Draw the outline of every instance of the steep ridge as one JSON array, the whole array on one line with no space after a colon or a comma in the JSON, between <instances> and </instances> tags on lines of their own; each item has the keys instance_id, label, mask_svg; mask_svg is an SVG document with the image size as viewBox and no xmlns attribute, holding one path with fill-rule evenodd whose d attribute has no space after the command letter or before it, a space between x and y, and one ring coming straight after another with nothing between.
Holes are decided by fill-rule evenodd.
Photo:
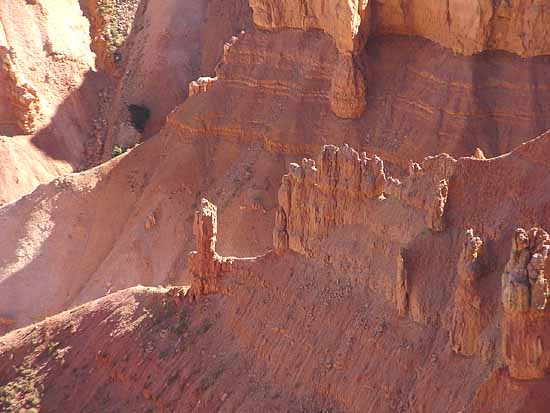
<instances>
[{"instance_id":1,"label":"steep ridge","mask_svg":"<svg viewBox=\"0 0 550 413\"><path fill-rule=\"evenodd\" d=\"M547 267L550 238L542 229L517 230L518 226L550 227L546 182L550 165L545 155L550 143L550 134L545 134L496 159L486 160L440 156L411 164L409 175L399 180L390 176L379 158L369 158L347 146L325 147L317 159L290 165L290 173L282 179L274 240L275 252L242 259L219 254L217 209L204 199L193 219L197 250L190 255L193 283L184 301L180 290L135 289L122 291L0 338L0 368L5 410L11 411L34 402L42 407L105 409L145 407L167 411L265 410L308 411L487 411L487 405L501 412L542 411L549 401L547 392L549 361L542 350L548 346L550 314L533 288L522 291L524 281L549 285L541 268ZM86 379L86 395L62 390L80 388ZM289 242L280 249L280 231L285 231ZM9 396L15 387L24 389L20 397ZM448 183L447 198L441 188L442 178ZM519 186L502 179L502 174L508 174ZM78 344L87 341L86 352ZM84 368L88 374L75 374Z\"/></svg>"}]
</instances>

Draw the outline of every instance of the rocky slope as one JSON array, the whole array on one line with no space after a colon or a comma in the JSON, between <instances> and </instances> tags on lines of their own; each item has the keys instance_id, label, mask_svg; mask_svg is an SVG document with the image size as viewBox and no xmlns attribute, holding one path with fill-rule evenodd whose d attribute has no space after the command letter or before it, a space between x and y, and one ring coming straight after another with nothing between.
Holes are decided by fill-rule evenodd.
<instances>
[{"instance_id":1,"label":"rocky slope","mask_svg":"<svg viewBox=\"0 0 550 413\"><path fill-rule=\"evenodd\" d=\"M515 226L549 225L546 194L537 178L547 176L549 165L543 154L550 144L550 135L543 135L505 156L491 160L432 158L411 166L410 176L400 181L387 174L380 159L367 159L348 147L325 147L317 160L290 165L290 173L283 178L279 193L279 216L274 238L275 251L255 257L236 258L219 255L217 207L203 199L193 221L197 250L190 255L190 267L194 277L190 291L143 288L125 290L0 338L3 406L6 412L28 407L98 410L134 409L212 411L260 410L277 411L487 411L488 407L502 412L543 411L548 402L545 348L549 345L550 315L533 289L511 293L509 285L531 279L547 285L543 269L547 264L550 237L543 230L517 231ZM512 189L499 175L512 171L521 184ZM483 202L477 191L491 194L491 202ZM447 198L441 190L441 177L448 182ZM280 249L281 227L289 241ZM71 390L82 386L87 382L85 395ZM512 199L525 199L521 206ZM462 192L463 184L473 190Z\"/></svg>"},{"instance_id":2,"label":"rocky slope","mask_svg":"<svg viewBox=\"0 0 550 413\"><path fill-rule=\"evenodd\" d=\"M55 25L58 3L40 0L33 4L8 3L0 8L7 46L21 48L11 16L26 16L40 27L29 41L28 55L3 47L0 88L0 134L0 202L11 201L0 208L0 334L25 326L0 338L0 408L10 412L22 409L194 411L543 411L547 404L549 327L547 270L549 245L549 130L548 12L545 2L523 0L463 2L329 1L140 1L82 1L67 12L79 35L70 40L52 35L52 43L73 52L76 60L44 57L42 36ZM30 68L31 62L52 75L60 88L70 75L81 81L72 89L52 89ZM68 173L109 159L114 145L129 147L139 143L126 154L79 173ZM140 128L129 110L134 105L150 113ZM180 288L126 288L138 285L191 285L185 299ZM115 18L103 12L116 4Z\"/></svg>"}]
</instances>

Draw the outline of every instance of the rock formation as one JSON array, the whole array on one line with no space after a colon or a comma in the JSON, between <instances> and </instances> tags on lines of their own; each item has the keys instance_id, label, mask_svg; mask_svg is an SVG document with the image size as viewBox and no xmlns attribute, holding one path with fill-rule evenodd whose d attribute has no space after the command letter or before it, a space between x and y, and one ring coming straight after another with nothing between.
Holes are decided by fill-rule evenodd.
<instances>
[{"instance_id":1,"label":"rock formation","mask_svg":"<svg viewBox=\"0 0 550 413\"><path fill-rule=\"evenodd\" d=\"M504 50L523 56L536 56L550 53L550 42L546 40L549 36L550 8L542 2L527 5L523 0L504 1L482 0L435 2L417 0L405 2L395 0L374 1L362 0L279 0L275 1L251 0L254 22L260 28L270 30L292 28L305 30L320 29L332 37L340 54L340 63L332 75L331 106L336 115L343 118L358 118L363 114L365 107L365 88L364 75L354 62L353 56L360 52L370 35L392 34L421 36L436 42L459 54L470 55L487 50ZM347 85L350 96L345 97L343 85Z\"/></svg>"},{"instance_id":2,"label":"rock formation","mask_svg":"<svg viewBox=\"0 0 550 413\"><path fill-rule=\"evenodd\" d=\"M314 29L321 29L332 37L341 53L351 53L359 50L366 39L361 30L362 25L368 24L368 0L354 0L350 1L336 0L278 0L274 1L264 0L251 0L250 4L253 10L254 23L260 28L272 30L286 28L293 28L305 30Z\"/></svg>"},{"instance_id":3,"label":"rock formation","mask_svg":"<svg viewBox=\"0 0 550 413\"><path fill-rule=\"evenodd\" d=\"M548 54L550 50L547 25L550 19L550 10L548 5L543 2L527 2L523 0L500 1L486 0L451 0L447 2L431 2L427 0L413 0L405 3L398 0L371 1L365 0L354 1L340 0L279 0L274 2L265 0L252 0L251 5L254 12L254 23L260 27L266 29L296 28L303 29L321 29L332 37L341 53L358 51L365 43L369 35L392 34L413 35L425 37L453 50L457 53L468 55L491 49L504 50L524 56L532 56Z\"/></svg>"},{"instance_id":4,"label":"rock formation","mask_svg":"<svg viewBox=\"0 0 550 413\"><path fill-rule=\"evenodd\" d=\"M331 85L329 98L332 110L338 117L345 118L358 118L363 114L366 104L366 87L364 77L362 73L358 68L353 56L350 54L341 54L331 80Z\"/></svg>"},{"instance_id":5,"label":"rock formation","mask_svg":"<svg viewBox=\"0 0 550 413\"><path fill-rule=\"evenodd\" d=\"M304 30L321 29L333 38L339 52L338 63L332 75L330 95L331 108L336 115L342 118L359 118L364 112L366 103L365 99L366 89L364 75L357 65L354 57L356 53L360 51L367 38L364 26L368 26L369 17L368 0L355 0L351 1L329 0L279 1L251 0L250 4L253 10L254 23L260 28L272 30L286 28L298 28Z\"/></svg>"},{"instance_id":6,"label":"rock formation","mask_svg":"<svg viewBox=\"0 0 550 413\"><path fill-rule=\"evenodd\" d=\"M422 36L451 49L457 53L469 55L487 50L503 50L523 56L532 56L548 54L550 50L550 43L548 39L548 23L550 19L550 8L546 2L516 0L506 1L480 0L450 0L446 2L434 2L426 0L415 0L403 2L397 0L369 1L374 10L375 20L372 24L374 34L398 34Z\"/></svg>"},{"instance_id":7,"label":"rock formation","mask_svg":"<svg viewBox=\"0 0 550 413\"><path fill-rule=\"evenodd\" d=\"M231 260L218 255L216 251L217 223L217 207L205 199L202 199L200 209L195 214L193 230L196 240L196 251L191 252L189 256L189 270L194 277L190 295L191 299L196 299L201 295L205 295L216 291L217 283L217 279L223 273L229 271L231 264Z\"/></svg>"},{"instance_id":8,"label":"rock formation","mask_svg":"<svg viewBox=\"0 0 550 413\"><path fill-rule=\"evenodd\" d=\"M480 298L478 280L481 275L480 256L482 252L483 243L480 237L475 236L473 230L469 229L466 233L464 244L460 257L457 264L457 275L458 279L454 295L454 307L452 317L452 325L450 331L450 341L451 347L454 352L469 356L476 354L479 349L479 339L482 329L481 299Z\"/></svg>"},{"instance_id":9,"label":"rock formation","mask_svg":"<svg viewBox=\"0 0 550 413\"><path fill-rule=\"evenodd\" d=\"M544 376L550 368L550 357L547 350L550 345L550 314L546 307L547 299L549 295L548 282L545 276L545 269L550 248L550 237L546 231L536 227L527 231L521 228L515 230L510 256L502 277L502 303L504 310L504 317L502 325L502 349L505 361L513 377L521 379L530 379Z\"/></svg>"},{"instance_id":10,"label":"rock formation","mask_svg":"<svg viewBox=\"0 0 550 413\"><path fill-rule=\"evenodd\" d=\"M550 57L534 56L547 50L547 7L534 0L429 2L425 1L253 0L255 28L251 24L248 0L82 1L0 1L0 38L5 30L15 50L10 71L37 93L41 119L32 135L20 137L15 112L32 113L32 107L13 103L13 79L4 67L0 72L0 125L9 137L0 138L0 202L16 200L0 207L0 333L28 326L0 338L0 410L123 411L251 411L544 412L550 402L550 335L547 300L548 235L543 230L518 231L510 258L508 237L518 225L550 227L550 133L531 139L550 127ZM105 161L102 165L60 178L29 182L12 165L43 169L41 159L65 165L54 176ZM129 110L140 107L152 116L139 134L127 119ZM109 160L113 144L136 144L123 155ZM125 288L137 285L189 285L188 300L181 299L187 288ZM16 131L4 126L3 119L13 120ZM56 25L66 15L68 25Z\"/></svg>"},{"instance_id":11,"label":"rock formation","mask_svg":"<svg viewBox=\"0 0 550 413\"><path fill-rule=\"evenodd\" d=\"M189 82L189 97L200 93L205 92L213 86L217 78L207 77L201 77L196 80Z\"/></svg>"},{"instance_id":12,"label":"rock formation","mask_svg":"<svg viewBox=\"0 0 550 413\"><path fill-rule=\"evenodd\" d=\"M418 164L411 168L410 175L402 181L385 174L383 161L378 157L368 158L364 152L360 156L357 151L344 144L341 148L325 144L317 161L304 158L300 164L292 163L288 175L283 176L278 195L279 205L276 215L276 224L274 232L274 249L280 255L287 249L306 255L317 255L319 252L315 246L317 240L326 237L335 227L356 224L368 219L369 207L375 203L385 202L386 196L416 210L423 215L426 227L434 231L441 231L443 227L443 216L448 190L448 185L446 179L434 180L432 174L424 172Z\"/></svg>"},{"instance_id":13,"label":"rock formation","mask_svg":"<svg viewBox=\"0 0 550 413\"><path fill-rule=\"evenodd\" d=\"M527 232L520 228L515 231L510 257L502 277L502 302L505 312L514 313L534 309L545 310L548 294L548 283L544 271L550 248L550 235L540 228L533 228Z\"/></svg>"},{"instance_id":14,"label":"rock formation","mask_svg":"<svg viewBox=\"0 0 550 413\"><path fill-rule=\"evenodd\" d=\"M13 111L19 132L22 134L32 134L36 129L40 116L40 105L36 90L24 79L22 72L17 68L15 58L14 51L3 46L0 40L0 71L4 71L8 80L7 85L0 85L0 87L7 87L11 98L8 102L3 102L2 105L10 104L13 105Z\"/></svg>"},{"instance_id":15,"label":"rock formation","mask_svg":"<svg viewBox=\"0 0 550 413\"><path fill-rule=\"evenodd\" d=\"M224 275L231 273L240 276L244 276L248 275L253 267L263 260L267 256L242 258L230 257L222 257L216 252L217 232L217 207L206 199L203 198L199 209L195 212L193 230L196 242L196 251L190 252L188 268L193 277L189 292L189 296L192 301L198 300L200 296L218 292L219 288L220 278Z\"/></svg>"}]
</instances>

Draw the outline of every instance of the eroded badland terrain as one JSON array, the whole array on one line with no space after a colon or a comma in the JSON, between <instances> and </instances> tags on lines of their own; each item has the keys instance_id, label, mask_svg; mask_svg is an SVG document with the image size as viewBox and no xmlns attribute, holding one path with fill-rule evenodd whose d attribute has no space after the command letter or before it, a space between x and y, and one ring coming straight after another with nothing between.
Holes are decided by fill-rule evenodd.
<instances>
[{"instance_id":1,"label":"eroded badland terrain","mask_svg":"<svg viewBox=\"0 0 550 413\"><path fill-rule=\"evenodd\" d=\"M550 107L550 0L1 0L0 9L0 412L546 412L550 411L550 280Z\"/></svg>"}]
</instances>

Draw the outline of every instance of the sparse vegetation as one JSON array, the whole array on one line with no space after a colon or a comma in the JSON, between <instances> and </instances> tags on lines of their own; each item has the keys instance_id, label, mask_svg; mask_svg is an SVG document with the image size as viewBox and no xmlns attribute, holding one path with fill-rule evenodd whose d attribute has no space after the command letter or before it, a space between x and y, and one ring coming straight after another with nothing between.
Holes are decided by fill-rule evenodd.
<instances>
[{"instance_id":1,"label":"sparse vegetation","mask_svg":"<svg viewBox=\"0 0 550 413\"><path fill-rule=\"evenodd\" d=\"M98 13L105 23L101 34L107 45L107 50L110 54L114 54L123 43L127 34L122 32L118 23L120 17L118 11L116 1L112 0L100 0L98 7Z\"/></svg>"},{"instance_id":2,"label":"sparse vegetation","mask_svg":"<svg viewBox=\"0 0 550 413\"><path fill-rule=\"evenodd\" d=\"M40 410L41 398L41 390L39 390L40 384L35 381L36 377L35 372L27 362L23 365L16 368L18 377L12 381L7 383L3 386L0 386L0 411L28 412L37 412ZM60 343L55 343L55 348Z\"/></svg>"},{"instance_id":3,"label":"sparse vegetation","mask_svg":"<svg viewBox=\"0 0 550 413\"><path fill-rule=\"evenodd\" d=\"M128 149L127 147L118 145L114 145L111 153L111 157L114 158L119 156L125 153Z\"/></svg>"},{"instance_id":4,"label":"sparse vegetation","mask_svg":"<svg viewBox=\"0 0 550 413\"><path fill-rule=\"evenodd\" d=\"M178 335L182 335L188 328L189 315L187 310L184 306L178 315L178 318L176 323L173 328L174 333Z\"/></svg>"},{"instance_id":5,"label":"sparse vegetation","mask_svg":"<svg viewBox=\"0 0 550 413\"><path fill-rule=\"evenodd\" d=\"M57 350L60 344L61 343L54 341L50 341L52 342L48 342L46 346L46 351L49 355L53 355Z\"/></svg>"},{"instance_id":6,"label":"sparse vegetation","mask_svg":"<svg viewBox=\"0 0 550 413\"><path fill-rule=\"evenodd\" d=\"M224 367L220 367L201 379L199 385L199 391L202 392L206 391L223 373L224 371Z\"/></svg>"}]
</instances>

